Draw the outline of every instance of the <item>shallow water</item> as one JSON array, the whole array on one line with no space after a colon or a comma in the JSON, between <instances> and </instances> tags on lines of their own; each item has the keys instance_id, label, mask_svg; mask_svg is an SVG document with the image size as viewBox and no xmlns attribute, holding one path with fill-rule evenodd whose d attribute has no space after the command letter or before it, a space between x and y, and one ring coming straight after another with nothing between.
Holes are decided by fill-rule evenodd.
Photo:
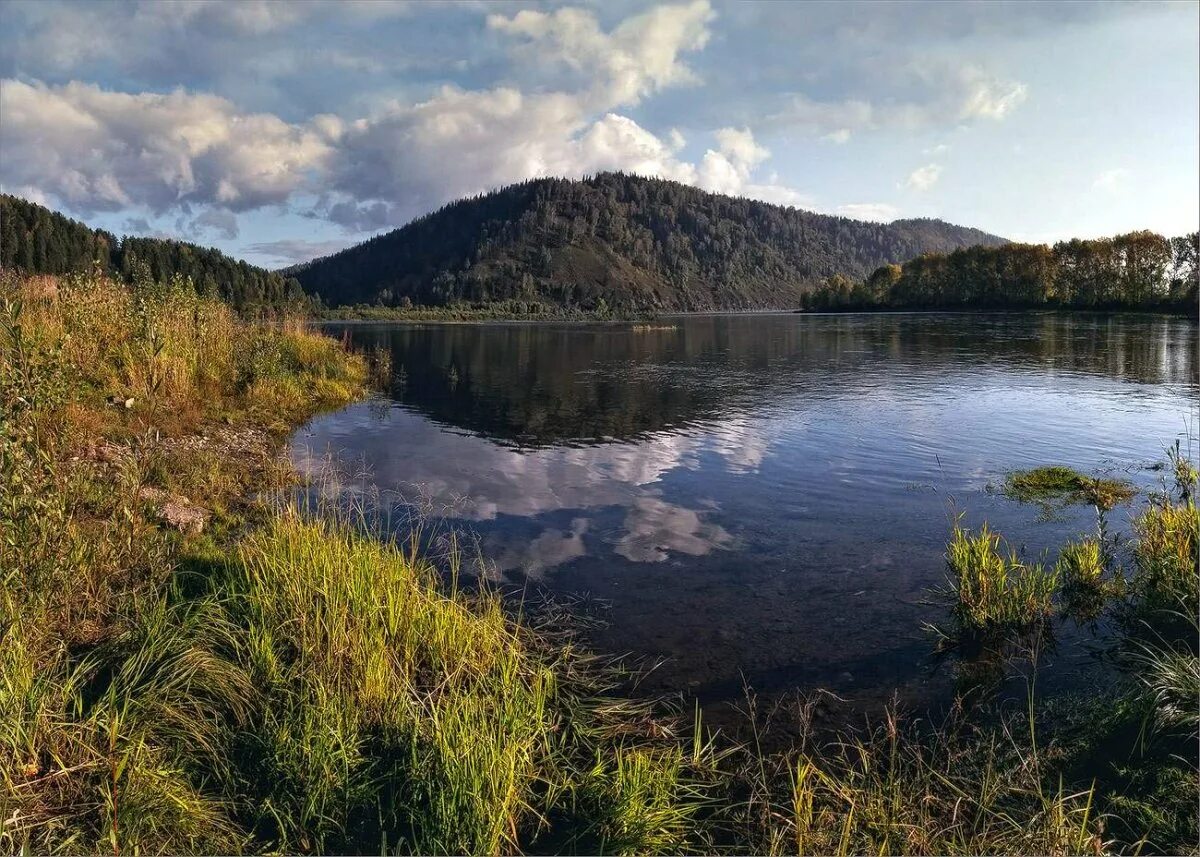
<instances>
[{"instance_id":1,"label":"shallow water","mask_svg":"<svg viewBox=\"0 0 1200 857\"><path fill-rule=\"evenodd\" d=\"M1056 463L1131 480L1145 491L1161 485L1163 448L1198 431L1197 327L1186 319L1057 314L686 316L664 322L674 328L638 331L628 324L330 325L357 345L391 349L392 394L315 419L294 438L294 461L311 470L331 454L358 475L345 488L384 491L475 535L497 578L597 598L610 605L604 626L588 633L595 648L665 660L643 684L651 692L686 690L706 701L738 699L746 684L763 693L824 687L865 706L898 694L918 706L948 698L953 678L931 659L932 639L922 625L947 618L928 590L945 582L943 551L956 514L971 526L987 521L1030 558L1096 526L1091 507L1071 507L1051 516L987 490L1013 469ZM1044 657L1045 686L1067 688L1088 680L1098 631L1063 623L1056 648ZM1110 514L1111 529L1124 533L1144 496Z\"/></svg>"}]
</instances>

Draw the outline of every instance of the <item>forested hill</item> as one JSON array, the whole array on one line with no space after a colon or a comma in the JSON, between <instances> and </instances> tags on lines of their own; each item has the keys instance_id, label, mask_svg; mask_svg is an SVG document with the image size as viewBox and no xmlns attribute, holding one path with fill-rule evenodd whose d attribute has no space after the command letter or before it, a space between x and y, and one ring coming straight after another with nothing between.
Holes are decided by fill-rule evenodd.
<instances>
[{"instance_id":1,"label":"forested hill","mask_svg":"<svg viewBox=\"0 0 1200 857\"><path fill-rule=\"evenodd\" d=\"M104 272L118 275L131 282L140 277L166 282L177 275L191 279L198 292L219 295L240 310L280 307L305 299L296 280L230 257L216 249L168 239L129 237L120 239L107 231L96 229L18 197L0 194L0 270L19 270L33 274L64 274L89 270L97 263Z\"/></svg>"},{"instance_id":2,"label":"forested hill","mask_svg":"<svg viewBox=\"0 0 1200 857\"><path fill-rule=\"evenodd\" d=\"M338 253L285 271L328 305L365 304L395 305L527 300L574 308L701 310L798 306L801 295L836 273L858 280L883 264L972 245L1001 245L1005 240L978 230L927 219L898 221L885 225L807 212L745 199L713 194L675 182L610 173L583 180L537 179L454 203L394 231Z\"/></svg>"}]
</instances>

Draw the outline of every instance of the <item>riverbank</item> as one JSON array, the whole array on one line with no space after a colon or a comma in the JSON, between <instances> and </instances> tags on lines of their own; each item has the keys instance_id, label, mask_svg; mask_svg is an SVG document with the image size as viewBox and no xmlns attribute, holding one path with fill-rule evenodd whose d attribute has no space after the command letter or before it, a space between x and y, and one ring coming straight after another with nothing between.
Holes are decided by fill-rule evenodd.
<instances>
[{"instance_id":1,"label":"riverbank","mask_svg":"<svg viewBox=\"0 0 1200 857\"><path fill-rule=\"evenodd\" d=\"M3 572L0 595L0 847L39 852L170 852L649 853L729 851L739 853L1092 853L1101 849L1177 851L1194 845L1195 772L1185 764L1196 726L1175 672L1189 676L1188 630L1159 624L1193 582L1196 509L1180 489L1141 525L1137 550L1119 557L1129 588L1104 592L1103 610L1152 622L1167 649L1150 639L1162 681L1146 688L1135 680L1059 712L1042 712L1031 687L1029 712L967 707L936 726L896 713L856 733L823 737L811 728L816 701L797 697L786 717L748 705L746 739L737 742L660 703L618 698L619 669L580 650L567 623L546 624L491 590L458 585L458 550L433 558L375 539L343 511L304 515L263 491L293 478L276 454L285 432L317 410L338 406L366 393L372 362L292 320L250 325L179 284L135 291L104 279L4 283ZM1028 576L982 535L962 533L948 615L960 606L964 637L1027 641L1040 616L1015 584ZM1061 603L1064 581L1116 580L1118 556L1088 565L1085 551L1031 602L1035 608Z\"/></svg>"}]
</instances>

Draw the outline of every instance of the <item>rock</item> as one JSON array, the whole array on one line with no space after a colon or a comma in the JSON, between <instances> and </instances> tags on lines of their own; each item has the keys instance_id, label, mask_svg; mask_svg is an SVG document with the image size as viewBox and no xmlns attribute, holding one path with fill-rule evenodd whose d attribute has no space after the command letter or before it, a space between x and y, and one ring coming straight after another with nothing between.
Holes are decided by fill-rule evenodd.
<instances>
[{"instance_id":1,"label":"rock","mask_svg":"<svg viewBox=\"0 0 1200 857\"><path fill-rule=\"evenodd\" d=\"M186 534L198 534L202 532L208 521L210 514L207 510L197 506L182 504L170 501L161 508L160 515L165 522Z\"/></svg>"},{"instance_id":2,"label":"rock","mask_svg":"<svg viewBox=\"0 0 1200 857\"><path fill-rule=\"evenodd\" d=\"M199 534L203 531L211 515L208 510L194 504L186 498L179 495L174 495L160 489L147 486L139 489L138 498L155 506L155 514L159 520L186 534Z\"/></svg>"}]
</instances>

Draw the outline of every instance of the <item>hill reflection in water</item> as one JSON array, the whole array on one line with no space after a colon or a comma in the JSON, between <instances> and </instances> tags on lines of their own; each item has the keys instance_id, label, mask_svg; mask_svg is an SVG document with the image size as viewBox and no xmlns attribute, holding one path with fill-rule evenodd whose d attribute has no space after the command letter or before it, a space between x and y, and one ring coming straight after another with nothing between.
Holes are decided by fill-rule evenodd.
<instances>
[{"instance_id":1,"label":"hill reflection in water","mask_svg":"<svg viewBox=\"0 0 1200 857\"><path fill-rule=\"evenodd\" d=\"M360 346L390 349L394 373L391 395L315 419L294 441L299 466L313 470L329 452L364 474L349 489L389 491L475 533L496 574L513 583L531 579L555 590L590 593L612 602L609 626L594 635L598 646L670 659L652 678L660 689L692 688L715 697L737 696L743 674L758 688L825 685L853 698L872 698L900 685L923 699L936 691L925 670L929 641L919 629L940 616L926 594L944 581L942 553L954 513L975 525L986 519L1032 556L1094 526L1090 509L1069 509L1053 520L984 490L1010 469L1055 463L1120 474L1149 489L1159 477L1147 468L1181 432L1198 396L1196 327L1185 320L1147 317L1001 315L707 316L672 319L673 329L637 332L628 325L334 325ZM1062 682L1085 657L1066 647L1060 657ZM1120 509L1113 526L1126 529L1132 509Z\"/></svg>"}]
</instances>

